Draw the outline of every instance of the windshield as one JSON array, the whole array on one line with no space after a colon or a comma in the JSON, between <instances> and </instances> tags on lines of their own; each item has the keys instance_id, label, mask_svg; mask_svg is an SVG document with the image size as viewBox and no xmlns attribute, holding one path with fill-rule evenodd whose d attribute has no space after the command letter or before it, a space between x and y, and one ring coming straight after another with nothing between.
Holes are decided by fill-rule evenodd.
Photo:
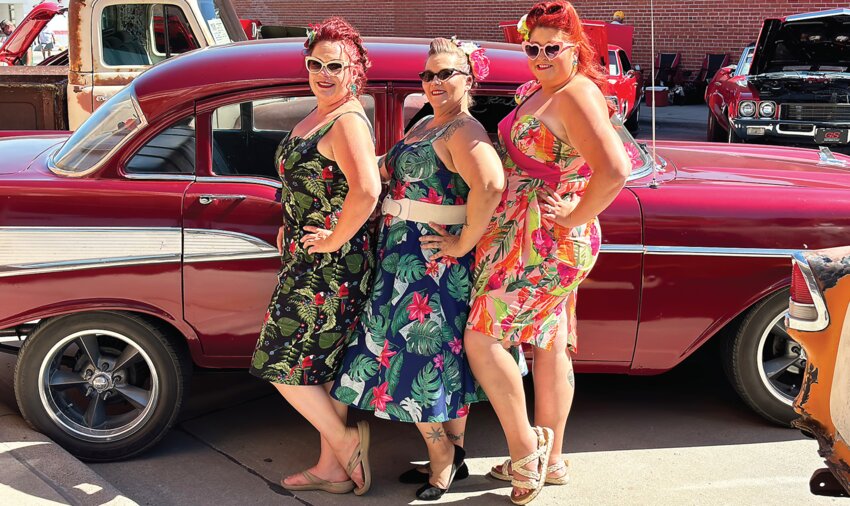
<instances>
[{"instance_id":1,"label":"windshield","mask_svg":"<svg viewBox=\"0 0 850 506\"><path fill-rule=\"evenodd\" d=\"M132 86L128 86L119 92L98 109L80 128L73 133L52 159L52 168L54 172L66 175L82 175L99 167L113 151L126 142L144 123L144 117L137 106Z\"/></svg>"},{"instance_id":2,"label":"windshield","mask_svg":"<svg viewBox=\"0 0 850 506\"><path fill-rule=\"evenodd\" d=\"M211 33L215 45L227 44L232 42L245 41L247 37L244 32L237 14L228 0L199 0L199 6L204 19L208 28Z\"/></svg>"}]
</instances>

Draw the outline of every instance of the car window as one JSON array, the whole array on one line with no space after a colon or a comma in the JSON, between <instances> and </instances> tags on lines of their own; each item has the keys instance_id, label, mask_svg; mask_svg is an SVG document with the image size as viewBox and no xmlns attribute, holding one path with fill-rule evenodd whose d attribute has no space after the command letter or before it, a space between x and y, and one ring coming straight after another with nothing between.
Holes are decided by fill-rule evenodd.
<instances>
[{"instance_id":1,"label":"car window","mask_svg":"<svg viewBox=\"0 0 850 506\"><path fill-rule=\"evenodd\" d=\"M188 51L200 47L197 37L192 31L185 14L178 6L165 4L122 4L105 6L101 15L101 56L103 64L110 66L148 66L159 62L171 55Z\"/></svg>"},{"instance_id":2,"label":"car window","mask_svg":"<svg viewBox=\"0 0 850 506\"><path fill-rule=\"evenodd\" d=\"M94 112L91 117L76 130L63 145L52 159L52 171L65 175L81 176L95 170L101 165L136 132L145 124L145 118L137 104L132 84L120 91Z\"/></svg>"},{"instance_id":3,"label":"car window","mask_svg":"<svg viewBox=\"0 0 850 506\"><path fill-rule=\"evenodd\" d=\"M212 129L212 172L217 175L246 176L255 176L278 179L278 170L274 163L279 145L294 127L316 107L316 100L313 95L277 97L226 105L214 110L211 117ZM374 124L374 97L364 94L360 99L369 120Z\"/></svg>"},{"instance_id":4,"label":"car window","mask_svg":"<svg viewBox=\"0 0 850 506\"><path fill-rule=\"evenodd\" d=\"M181 9L173 5L157 5L153 7L154 23L150 26L153 30L154 50L157 56L169 56L187 52L200 47L185 15Z\"/></svg>"},{"instance_id":5,"label":"car window","mask_svg":"<svg viewBox=\"0 0 850 506\"><path fill-rule=\"evenodd\" d=\"M737 69L734 75L743 75L748 74L753 59L754 47L745 48L744 53L742 56Z\"/></svg>"},{"instance_id":6,"label":"car window","mask_svg":"<svg viewBox=\"0 0 850 506\"><path fill-rule=\"evenodd\" d=\"M134 154L125 167L125 174L156 174L189 175L194 174L195 164L195 128L194 115L178 121L155 136Z\"/></svg>"},{"instance_id":7,"label":"car window","mask_svg":"<svg viewBox=\"0 0 850 506\"><path fill-rule=\"evenodd\" d=\"M617 62L617 57L615 51L609 51L609 75L615 76L620 74L619 66Z\"/></svg>"},{"instance_id":8,"label":"car window","mask_svg":"<svg viewBox=\"0 0 850 506\"><path fill-rule=\"evenodd\" d=\"M484 127L493 142L497 142L498 134L498 123L512 110L516 103L513 94L490 94L483 91L474 95L474 103L470 108L470 112ZM433 114L433 109L426 99L424 93L413 93L405 96L403 108L404 132L408 130L423 117Z\"/></svg>"},{"instance_id":9,"label":"car window","mask_svg":"<svg viewBox=\"0 0 850 506\"><path fill-rule=\"evenodd\" d=\"M632 66L625 51L619 50L618 52L620 59L622 67L622 71L624 74L632 70Z\"/></svg>"}]
</instances>

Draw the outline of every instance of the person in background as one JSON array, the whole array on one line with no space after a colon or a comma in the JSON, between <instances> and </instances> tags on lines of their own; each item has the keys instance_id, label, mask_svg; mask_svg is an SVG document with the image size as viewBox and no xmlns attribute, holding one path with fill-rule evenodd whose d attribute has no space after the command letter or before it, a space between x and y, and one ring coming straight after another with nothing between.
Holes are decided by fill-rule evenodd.
<instances>
[{"instance_id":1,"label":"person in background","mask_svg":"<svg viewBox=\"0 0 850 506\"><path fill-rule=\"evenodd\" d=\"M15 24L3 19L0 23L0 45L14 32L15 28Z\"/></svg>"},{"instance_id":2,"label":"person in background","mask_svg":"<svg viewBox=\"0 0 850 506\"><path fill-rule=\"evenodd\" d=\"M623 24L625 21L625 15L624 11L620 10L619 10L615 12L614 11L611 22L613 24Z\"/></svg>"},{"instance_id":3,"label":"person in background","mask_svg":"<svg viewBox=\"0 0 850 506\"><path fill-rule=\"evenodd\" d=\"M38 50L40 50L42 55L42 59L48 58L52 55L52 51L55 45L55 38L53 32L49 28L45 27L38 35Z\"/></svg>"}]
</instances>

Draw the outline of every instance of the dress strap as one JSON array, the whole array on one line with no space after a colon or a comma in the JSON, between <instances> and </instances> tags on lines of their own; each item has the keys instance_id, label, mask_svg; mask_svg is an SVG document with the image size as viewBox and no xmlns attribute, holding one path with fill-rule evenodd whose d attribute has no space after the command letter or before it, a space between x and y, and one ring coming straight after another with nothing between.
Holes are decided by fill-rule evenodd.
<instances>
[{"instance_id":1,"label":"dress strap","mask_svg":"<svg viewBox=\"0 0 850 506\"><path fill-rule=\"evenodd\" d=\"M320 131L324 130L325 132L330 129L337 120L341 117L348 114L355 114L362 118L367 125L369 129L370 133L373 143L377 142L376 141L375 133L372 125L368 118L364 114L359 111L347 111L338 115L326 124Z\"/></svg>"}]
</instances>

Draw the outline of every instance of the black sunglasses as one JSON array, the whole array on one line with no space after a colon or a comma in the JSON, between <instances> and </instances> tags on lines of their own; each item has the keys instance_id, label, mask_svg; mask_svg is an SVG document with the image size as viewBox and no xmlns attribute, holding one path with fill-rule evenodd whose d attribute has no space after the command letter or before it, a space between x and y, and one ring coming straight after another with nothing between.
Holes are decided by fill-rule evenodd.
<instances>
[{"instance_id":1,"label":"black sunglasses","mask_svg":"<svg viewBox=\"0 0 850 506\"><path fill-rule=\"evenodd\" d=\"M441 70L436 73L428 70L418 73L420 78L423 82L429 82L433 81L436 77L440 82L445 81L451 77L456 73L464 75L469 75L468 73L457 69L451 68L447 68Z\"/></svg>"}]
</instances>

